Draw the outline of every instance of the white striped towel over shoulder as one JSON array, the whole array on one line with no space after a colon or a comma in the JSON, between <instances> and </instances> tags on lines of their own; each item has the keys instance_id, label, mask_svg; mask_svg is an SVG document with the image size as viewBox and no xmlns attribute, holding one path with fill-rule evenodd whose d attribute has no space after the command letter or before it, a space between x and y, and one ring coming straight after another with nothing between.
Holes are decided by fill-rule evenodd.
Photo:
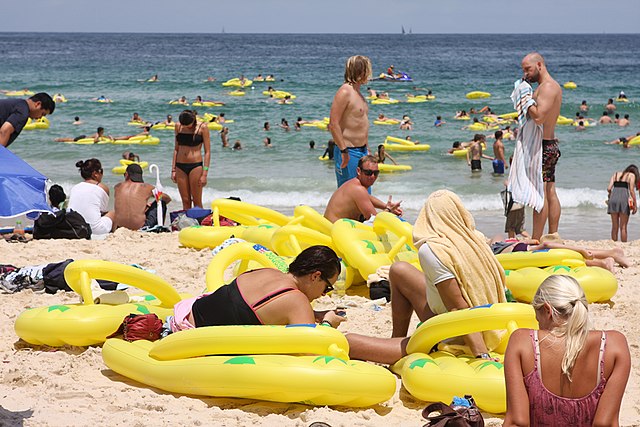
<instances>
[{"instance_id":1,"label":"white striped towel over shoulder","mask_svg":"<svg viewBox=\"0 0 640 427\"><path fill-rule=\"evenodd\" d=\"M527 116L528 109L531 105L535 105L535 101L532 96L533 90L529 83L518 79L514 85L514 89L511 98L514 103L514 107L518 113L519 131L508 180L508 189L511 193L514 201L531 207L540 213L544 204L544 185L542 177L542 126L537 124Z\"/></svg>"}]
</instances>

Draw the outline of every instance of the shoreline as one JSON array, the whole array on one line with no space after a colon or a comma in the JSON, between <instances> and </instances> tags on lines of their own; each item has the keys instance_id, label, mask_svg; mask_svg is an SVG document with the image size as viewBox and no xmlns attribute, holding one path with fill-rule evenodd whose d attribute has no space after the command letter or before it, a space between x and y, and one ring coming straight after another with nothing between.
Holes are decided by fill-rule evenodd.
<instances>
[{"instance_id":1,"label":"shoreline","mask_svg":"<svg viewBox=\"0 0 640 427\"><path fill-rule=\"evenodd\" d=\"M388 426L418 425L424 422L420 414L426 403L412 398L397 380L398 388L390 400L374 407L357 409L340 407L332 408L227 398L217 398L177 395L148 387L114 373L103 364L99 347L65 347L58 349L30 345L18 339L13 328L15 317L28 307L78 302L78 297L75 293L36 294L29 290L9 295L2 295L0 357L3 369L0 373L0 424L17 425L23 420L25 426L94 425L103 422L106 413L115 426L131 422L131 411L140 420L155 419L159 425L203 424L214 425L263 425L306 426L315 421L324 421L333 426L344 425ZM80 259L100 259L129 264L136 263L150 269L176 287L179 292L199 293L204 286L204 276L211 257L209 250L198 251L179 247L177 233L151 234L120 229L103 241L40 240L22 244L0 241L1 262L21 266L63 261L67 258ZM640 240L624 244L607 241L578 241L579 244L597 248L622 247L635 264L628 269L614 268L620 287L611 304L593 304L589 306L595 329L618 329L628 337L632 356L632 371L621 409L620 425L636 425L640 423L640 333L638 318L640 303L635 297L636 291L635 277L640 273ZM391 311L389 306L381 306L379 311L373 310L371 302L354 294L366 293L366 288L358 287L347 292L348 318L338 329L343 332L356 332L382 337L391 336ZM486 426L500 426L503 419L494 415L484 413ZM318 301L320 306L332 306L336 302L326 295ZM418 325L415 315L410 329ZM69 414L75 415L73 422L69 422Z\"/></svg>"}]
</instances>

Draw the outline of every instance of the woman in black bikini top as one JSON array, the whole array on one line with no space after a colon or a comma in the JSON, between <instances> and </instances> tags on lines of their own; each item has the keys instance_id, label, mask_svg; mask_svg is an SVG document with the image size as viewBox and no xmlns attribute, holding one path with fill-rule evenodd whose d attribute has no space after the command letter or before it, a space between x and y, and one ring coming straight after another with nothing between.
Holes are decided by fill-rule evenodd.
<instances>
[{"instance_id":1,"label":"woman in black bikini top","mask_svg":"<svg viewBox=\"0 0 640 427\"><path fill-rule=\"evenodd\" d=\"M207 179L210 161L210 136L207 124L197 122L195 110L184 110L179 117L179 123L175 127L175 146L173 156L171 179L177 183L184 210L194 207L202 207L202 190L207 183ZM201 146L204 146L204 160L202 155Z\"/></svg>"},{"instance_id":2,"label":"woman in black bikini top","mask_svg":"<svg viewBox=\"0 0 640 427\"><path fill-rule=\"evenodd\" d=\"M265 268L244 273L239 276L231 283L221 287L214 292L194 299L183 300L174 307L175 318L170 321L173 331L196 327L235 325L270 325L311 324L317 321L326 325L336 327L345 320L344 314L332 311L314 313L310 302L331 290L341 271L340 260L331 248L319 245L310 247L301 252L290 265L288 274L272 268Z\"/></svg>"}]
</instances>

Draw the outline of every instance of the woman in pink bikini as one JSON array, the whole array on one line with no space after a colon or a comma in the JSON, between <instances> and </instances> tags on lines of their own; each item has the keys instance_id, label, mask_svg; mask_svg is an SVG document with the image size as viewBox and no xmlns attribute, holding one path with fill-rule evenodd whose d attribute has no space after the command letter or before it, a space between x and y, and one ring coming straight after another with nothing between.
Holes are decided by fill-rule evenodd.
<instances>
[{"instance_id":1,"label":"woman in pink bikini","mask_svg":"<svg viewBox=\"0 0 640 427\"><path fill-rule=\"evenodd\" d=\"M503 426L617 426L621 402L630 372L630 353L625 336L617 331L592 331L584 292L576 280L569 276L553 275L541 284L532 303L541 330L520 329L514 332L509 341L504 363L507 395L507 412Z\"/></svg>"}]
</instances>

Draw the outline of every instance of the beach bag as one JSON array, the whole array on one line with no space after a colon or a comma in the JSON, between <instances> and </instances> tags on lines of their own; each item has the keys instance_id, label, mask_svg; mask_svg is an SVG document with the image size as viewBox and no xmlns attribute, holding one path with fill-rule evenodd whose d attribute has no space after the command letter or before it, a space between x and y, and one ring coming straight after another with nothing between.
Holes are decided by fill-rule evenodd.
<instances>
[{"instance_id":1,"label":"beach bag","mask_svg":"<svg viewBox=\"0 0 640 427\"><path fill-rule=\"evenodd\" d=\"M130 342L138 340L145 340L154 341L160 339L163 326L163 323L155 313L141 315L131 314L125 317L119 328L111 337L116 335L123 334L123 339Z\"/></svg>"},{"instance_id":2,"label":"beach bag","mask_svg":"<svg viewBox=\"0 0 640 427\"><path fill-rule=\"evenodd\" d=\"M484 427L484 420L473 399L470 395L465 395L464 399L455 396L452 403L453 407L442 402L434 403L428 406L423 410L422 415L428 422L422 427ZM439 412L439 415L429 415L434 412ZM466 406L457 404L463 401Z\"/></svg>"},{"instance_id":3,"label":"beach bag","mask_svg":"<svg viewBox=\"0 0 640 427\"><path fill-rule=\"evenodd\" d=\"M64 277L64 271L67 265L74 261L72 259L68 259L62 262L49 264L43 268L43 277L45 292L49 294L54 294L58 291L73 291L68 285Z\"/></svg>"},{"instance_id":4,"label":"beach bag","mask_svg":"<svg viewBox=\"0 0 640 427\"><path fill-rule=\"evenodd\" d=\"M79 213L74 211L60 210L54 213L43 213L34 221L33 234L34 239L90 239L91 235L91 227Z\"/></svg>"}]
</instances>

